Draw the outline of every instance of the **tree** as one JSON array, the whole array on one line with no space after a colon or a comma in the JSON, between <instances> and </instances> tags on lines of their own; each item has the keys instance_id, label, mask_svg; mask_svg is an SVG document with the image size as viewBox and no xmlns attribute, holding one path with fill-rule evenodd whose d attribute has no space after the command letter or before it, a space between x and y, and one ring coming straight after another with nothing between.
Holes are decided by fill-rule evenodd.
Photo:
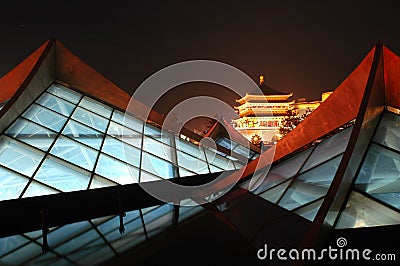
<instances>
[{"instance_id":1,"label":"tree","mask_svg":"<svg viewBox=\"0 0 400 266\"><path fill-rule=\"evenodd\" d=\"M298 114L295 110L291 109L288 110L284 118L281 122L280 129L279 127L279 132L282 136L283 137L285 136L291 131L301 122L312 112L309 107L303 115L298 115Z\"/></svg>"}]
</instances>

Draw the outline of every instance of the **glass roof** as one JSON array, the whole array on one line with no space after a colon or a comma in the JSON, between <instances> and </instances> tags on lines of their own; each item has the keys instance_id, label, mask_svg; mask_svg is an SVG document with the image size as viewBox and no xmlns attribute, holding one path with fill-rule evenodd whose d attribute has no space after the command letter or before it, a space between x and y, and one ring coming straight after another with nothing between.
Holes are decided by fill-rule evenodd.
<instances>
[{"instance_id":1,"label":"glass roof","mask_svg":"<svg viewBox=\"0 0 400 266\"><path fill-rule=\"evenodd\" d=\"M351 126L341 131L335 135L311 147L306 150L271 167L267 175L261 184L251 192L265 199L297 214L302 216L308 220L313 221L335 175L348 142L353 127ZM262 169L254 175L263 175ZM242 187L248 186L247 181Z\"/></svg>"},{"instance_id":2,"label":"glass roof","mask_svg":"<svg viewBox=\"0 0 400 266\"><path fill-rule=\"evenodd\" d=\"M3 238L0 238L0 265L13 265L96 265L120 254L129 249L147 241L159 233L166 230L172 226L173 222L173 205L167 204L127 212L123 220L124 231L122 235L119 230L120 225L119 216L108 216L70 224L58 227L50 228L47 238L50 250L45 254L42 253L43 236L41 230ZM200 206L193 207L180 207L179 214L179 223L202 210Z\"/></svg>"},{"instance_id":3,"label":"glass roof","mask_svg":"<svg viewBox=\"0 0 400 266\"><path fill-rule=\"evenodd\" d=\"M54 83L35 100L0 136L0 182L2 186L0 193L0 200L4 200L43 195L51 193L64 192L127 184L153 180L233 170L243 167L244 163L232 157L212 149L205 149L161 130L113 108L60 84ZM241 148L237 144L234 150L240 153Z\"/></svg>"},{"instance_id":4,"label":"glass roof","mask_svg":"<svg viewBox=\"0 0 400 266\"><path fill-rule=\"evenodd\" d=\"M395 224L400 224L400 129L400 116L390 112L385 111L383 114L375 134L364 159L355 181L353 189L336 225L336 228L346 228L376 226Z\"/></svg>"}]
</instances>

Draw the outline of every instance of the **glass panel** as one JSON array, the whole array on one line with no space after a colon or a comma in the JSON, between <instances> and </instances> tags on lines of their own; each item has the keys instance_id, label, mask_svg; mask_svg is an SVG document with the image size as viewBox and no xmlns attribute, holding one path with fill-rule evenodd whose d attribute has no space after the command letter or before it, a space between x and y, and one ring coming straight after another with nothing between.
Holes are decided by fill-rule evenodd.
<instances>
[{"instance_id":1,"label":"glass panel","mask_svg":"<svg viewBox=\"0 0 400 266\"><path fill-rule=\"evenodd\" d=\"M28 239L19 235L13 235L15 236L3 237L5 238L0 238L0 257L1 257L7 253L19 247L28 242ZM1 258L0 261L1 263Z\"/></svg>"},{"instance_id":2,"label":"glass panel","mask_svg":"<svg viewBox=\"0 0 400 266\"><path fill-rule=\"evenodd\" d=\"M145 126L144 131L145 135L150 136L155 139L169 145L171 145L171 143L172 135L164 131L160 131L162 130L158 128L150 125L149 124L145 124Z\"/></svg>"},{"instance_id":3,"label":"glass panel","mask_svg":"<svg viewBox=\"0 0 400 266\"><path fill-rule=\"evenodd\" d=\"M101 154L96 168L96 173L103 176L108 178L120 184L129 184L138 182L139 170L138 168L130 166L129 165L118 160L103 154Z\"/></svg>"},{"instance_id":4,"label":"glass panel","mask_svg":"<svg viewBox=\"0 0 400 266\"><path fill-rule=\"evenodd\" d=\"M215 166L211 165L209 165L210 171L212 173L218 172L222 172L225 171Z\"/></svg>"},{"instance_id":5,"label":"glass panel","mask_svg":"<svg viewBox=\"0 0 400 266\"><path fill-rule=\"evenodd\" d=\"M143 152L142 163L142 169L159 176L165 179L172 178L174 177L174 166L170 163L145 152Z\"/></svg>"},{"instance_id":6,"label":"glass panel","mask_svg":"<svg viewBox=\"0 0 400 266\"><path fill-rule=\"evenodd\" d=\"M135 131L129 129L123 126L111 121L108 130L107 134L108 134L118 139L123 141L136 147L141 148L142 134Z\"/></svg>"},{"instance_id":7,"label":"glass panel","mask_svg":"<svg viewBox=\"0 0 400 266\"><path fill-rule=\"evenodd\" d=\"M18 249L6 256L0 259L1 264L4 265L22 265L27 261L33 258L42 254L42 247L37 244L33 242L29 243L29 244L24 246L19 249Z\"/></svg>"},{"instance_id":8,"label":"glass panel","mask_svg":"<svg viewBox=\"0 0 400 266\"><path fill-rule=\"evenodd\" d=\"M4 200L15 199L19 197L29 180L17 174L0 167L0 201ZM1 248L0 251L1 253Z\"/></svg>"},{"instance_id":9,"label":"glass panel","mask_svg":"<svg viewBox=\"0 0 400 266\"><path fill-rule=\"evenodd\" d=\"M72 120L69 120L67 124L62 133L62 134L82 143L83 143L96 149L99 149L101 145L103 138L104 134L97 131L91 128L79 123Z\"/></svg>"},{"instance_id":10,"label":"glass panel","mask_svg":"<svg viewBox=\"0 0 400 266\"><path fill-rule=\"evenodd\" d=\"M73 238L69 241L54 249L56 251L63 255L65 255L71 252L72 251L77 250L82 247L92 245L98 244L104 241L99 241L97 240L101 239L99 234L98 234L96 230L92 229L78 236Z\"/></svg>"},{"instance_id":11,"label":"glass panel","mask_svg":"<svg viewBox=\"0 0 400 266\"><path fill-rule=\"evenodd\" d=\"M118 229L120 224L119 221L119 216L115 216L115 217L96 227L103 235L105 235L114 230Z\"/></svg>"},{"instance_id":12,"label":"glass panel","mask_svg":"<svg viewBox=\"0 0 400 266\"><path fill-rule=\"evenodd\" d=\"M381 120L378 128L374 138L374 141L394 149L400 151L400 116L389 112L384 112L384 114Z\"/></svg>"},{"instance_id":13,"label":"glass panel","mask_svg":"<svg viewBox=\"0 0 400 266\"><path fill-rule=\"evenodd\" d=\"M118 253L122 252L133 246L137 245L137 244L146 240L142 222L141 219L135 219L124 224L125 228L125 232L122 237L119 230L114 230L109 233L105 236L106 238L111 244ZM127 213L127 217L128 215L130 213Z\"/></svg>"},{"instance_id":14,"label":"glass panel","mask_svg":"<svg viewBox=\"0 0 400 266\"><path fill-rule=\"evenodd\" d=\"M243 162L238 161L234 161L235 168L238 169L242 168L245 164L241 163Z\"/></svg>"},{"instance_id":15,"label":"glass panel","mask_svg":"<svg viewBox=\"0 0 400 266\"><path fill-rule=\"evenodd\" d=\"M60 227L55 230L51 231L48 235L49 246L54 247L56 247L69 239L73 238L82 233L92 228L91 224L87 221L81 221L83 222L79 222L65 225L65 226Z\"/></svg>"},{"instance_id":16,"label":"glass panel","mask_svg":"<svg viewBox=\"0 0 400 266\"><path fill-rule=\"evenodd\" d=\"M184 152L198 159L200 159L204 161L206 160L204 152L204 149L200 148L200 147L189 142L188 142L176 137L175 139L176 141L176 149Z\"/></svg>"},{"instance_id":17,"label":"glass panel","mask_svg":"<svg viewBox=\"0 0 400 266\"><path fill-rule=\"evenodd\" d=\"M49 252L44 256L39 256L32 260L28 262L28 265L39 265L44 266L48 265L50 266L71 265L69 262L59 257L55 254L53 252Z\"/></svg>"},{"instance_id":18,"label":"glass panel","mask_svg":"<svg viewBox=\"0 0 400 266\"><path fill-rule=\"evenodd\" d=\"M143 149L148 152L158 156L168 161L173 162L173 155L174 151L171 147L164 144L146 136L144 138L144 144Z\"/></svg>"},{"instance_id":19,"label":"glass panel","mask_svg":"<svg viewBox=\"0 0 400 266\"><path fill-rule=\"evenodd\" d=\"M179 166L183 167L192 171L198 174L202 174L209 173L209 170L206 162L203 161L195 158L185 153L178 151L177 152L178 162Z\"/></svg>"},{"instance_id":20,"label":"glass panel","mask_svg":"<svg viewBox=\"0 0 400 266\"><path fill-rule=\"evenodd\" d=\"M79 143L62 136L60 136L51 150L51 153L56 156L66 160L67 161L82 167L91 171L94 166L98 152L83 145Z\"/></svg>"},{"instance_id":21,"label":"glass panel","mask_svg":"<svg viewBox=\"0 0 400 266\"><path fill-rule=\"evenodd\" d=\"M42 236L42 230L35 230L37 231L33 231L25 233L24 234L24 235L30 237L28 238L36 239L37 239L37 238Z\"/></svg>"},{"instance_id":22,"label":"glass panel","mask_svg":"<svg viewBox=\"0 0 400 266\"><path fill-rule=\"evenodd\" d=\"M22 114L22 116L43 126L51 129L57 132L59 132L65 123L67 119L67 118L50 110L35 104L32 104L27 111Z\"/></svg>"},{"instance_id":23,"label":"glass panel","mask_svg":"<svg viewBox=\"0 0 400 266\"><path fill-rule=\"evenodd\" d=\"M107 244L103 243L98 245L89 247L87 246L83 247L72 254L68 255L68 258L75 261L79 262L80 265L97 265L101 262L103 262L114 256L115 256L115 254Z\"/></svg>"},{"instance_id":24,"label":"glass panel","mask_svg":"<svg viewBox=\"0 0 400 266\"><path fill-rule=\"evenodd\" d=\"M37 180L65 192L81 190L86 190L88 186L90 179L90 173L56 159L47 157L41 166L39 170L35 176L35 180Z\"/></svg>"},{"instance_id":25,"label":"glass panel","mask_svg":"<svg viewBox=\"0 0 400 266\"><path fill-rule=\"evenodd\" d=\"M208 162L209 163L222 169L228 171L226 170L231 170L235 169L235 168L232 162L229 160L216 154L213 157L207 156L211 153L207 152L206 151Z\"/></svg>"},{"instance_id":26,"label":"glass panel","mask_svg":"<svg viewBox=\"0 0 400 266\"><path fill-rule=\"evenodd\" d=\"M81 97L81 94L63 86L59 84L52 84L48 89L47 91L59 97L67 100L73 103L78 103Z\"/></svg>"},{"instance_id":27,"label":"glass panel","mask_svg":"<svg viewBox=\"0 0 400 266\"><path fill-rule=\"evenodd\" d=\"M46 152L50 146L55 139L56 133L46 128L42 127L27 120L23 118L19 118L5 133L21 141L36 147Z\"/></svg>"},{"instance_id":28,"label":"glass panel","mask_svg":"<svg viewBox=\"0 0 400 266\"><path fill-rule=\"evenodd\" d=\"M41 105L46 107L52 110L65 116L69 116L72 112L75 106L73 104L53 95L45 92L42 95L36 102Z\"/></svg>"},{"instance_id":29,"label":"glass panel","mask_svg":"<svg viewBox=\"0 0 400 266\"><path fill-rule=\"evenodd\" d=\"M180 167L179 169L179 173L180 177L191 176L196 175L196 173L194 173L185 169Z\"/></svg>"},{"instance_id":30,"label":"glass panel","mask_svg":"<svg viewBox=\"0 0 400 266\"><path fill-rule=\"evenodd\" d=\"M110 118L112 112L112 108L91 98L84 96L79 105L83 107L88 110L107 118Z\"/></svg>"},{"instance_id":31,"label":"glass panel","mask_svg":"<svg viewBox=\"0 0 400 266\"><path fill-rule=\"evenodd\" d=\"M313 221L323 201L323 199L321 199L317 201L305 206L300 208L293 212L311 221Z\"/></svg>"},{"instance_id":32,"label":"glass panel","mask_svg":"<svg viewBox=\"0 0 400 266\"><path fill-rule=\"evenodd\" d=\"M153 236L172 224L173 212L173 205L169 204L165 204L155 209L146 213L143 217L147 233L149 237Z\"/></svg>"},{"instance_id":33,"label":"glass panel","mask_svg":"<svg viewBox=\"0 0 400 266\"><path fill-rule=\"evenodd\" d=\"M345 151L353 127L350 127L322 142L316 147L304 166L300 171L303 172L329 159Z\"/></svg>"},{"instance_id":34,"label":"glass panel","mask_svg":"<svg viewBox=\"0 0 400 266\"><path fill-rule=\"evenodd\" d=\"M83 123L84 124L96 129L102 132L105 132L107 127L108 121L107 119L82 108L78 107L73 114L72 117L73 118L78 121Z\"/></svg>"},{"instance_id":35,"label":"glass panel","mask_svg":"<svg viewBox=\"0 0 400 266\"><path fill-rule=\"evenodd\" d=\"M112 120L116 122L134 130L141 133L143 130L143 122L140 120L133 117L129 115L125 115L124 113L117 110L114 110L113 117L112 115Z\"/></svg>"},{"instance_id":36,"label":"glass panel","mask_svg":"<svg viewBox=\"0 0 400 266\"><path fill-rule=\"evenodd\" d=\"M118 184L111 181L96 175L94 175L92 181L90 185L90 189L94 189L99 188L113 186L117 185Z\"/></svg>"},{"instance_id":37,"label":"glass panel","mask_svg":"<svg viewBox=\"0 0 400 266\"><path fill-rule=\"evenodd\" d=\"M369 149L366 157L355 183L355 187L360 190L364 191L381 200L395 207L400 209L400 154L391 151L376 145L371 145Z\"/></svg>"},{"instance_id":38,"label":"glass panel","mask_svg":"<svg viewBox=\"0 0 400 266\"><path fill-rule=\"evenodd\" d=\"M43 185L34 181L32 181L29 185L27 189L23 195L23 198L39 196L52 194L59 193L58 191Z\"/></svg>"},{"instance_id":39,"label":"glass panel","mask_svg":"<svg viewBox=\"0 0 400 266\"><path fill-rule=\"evenodd\" d=\"M136 148L122 142L117 139L110 137L107 136L103 145L102 152L106 153L125 162L127 162L137 167L139 167L140 159L140 150Z\"/></svg>"},{"instance_id":40,"label":"glass panel","mask_svg":"<svg viewBox=\"0 0 400 266\"><path fill-rule=\"evenodd\" d=\"M239 145L237 146L232 150L235 152L247 158L250 158L255 155L255 152L251 151L250 148L242 146L243 145Z\"/></svg>"},{"instance_id":41,"label":"glass panel","mask_svg":"<svg viewBox=\"0 0 400 266\"><path fill-rule=\"evenodd\" d=\"M268 175L264 179L265 174L265 170L264 172L262 168L259 173L255 173L258 175L255 180L259 179L264 178L261 185L255 189L253 193L258 194L275 185L287 179L293 177L297 173L304 162L314 148L310 148L291 158L271 167Z\"/></svg>"},{"instance_id":42,"label":"glass panel","mask_svg":"<svg viewBox=\"0 0 400 266\"><path fill-rule=\"evenodd\" d=\"M157 181L164 179L158 176L156 176L148 172L141 170L140 182L144 182Z\"/></svg>"},{"instance_id":43,"label":"glass panel","mask_svg":"<svg viewBox=\"0 0 400 266\"><path fill-rule=\"evenodd\" d=\"M279 205L287 209L291 210L295 208L310 202L325 195L333 179L340 162L342 155L332 160L325 163L297 177L291 185L288 190L282 198L279 203Z\"/></svg>"},{"instance_id":44,"label":"glass panel","mask_svg":"<svg viewBox=\"0 0 400 266\"><path fill-rule=\"evenodd\" d=\"M291 180L289 180L285 182L273 188L272 188L261 194L259 196L273 203L276 203L279 199L285 190L288 186L290 184Z\"/></svg>"},{"instance_id":45,"label":"glass panel","mask_svg":"<svg viewBox=\"0 0 400 266\"><path fill-rule=\"evenodd\" d=\"M400 224L400 213L396 212L385 206L354 191L350 195L350 197L347 203L346 207L341 214L337 223L336 228L342 229L343 228L350 228L367 227L387 225L396 224Z\"/></svg>"},{"instance_id":46,"label":"glass panel","mask_svg":"<svg viewBox=\"0 0 400 266\"><path fill-rule=\"evenodd\" d=\"M219 138L216 142L217 144L230 150L232 150L232 144L231 140L226 138L227 137L221 137L223 138ZM233 144L233 147L237 146L236 145L236 144L237 143Z\"/></svg>"},{"instance_id":47,"label":"glass panel","mask_svg":"<svg viewBox=\"0 0 400 266\"><path fill-rule=\"evenodd\" d=\"M0 164L28 176L32 176L44 155L43 153L36 150L16 141L4 136L0 136Z\"/></svg>"}]
</instances>

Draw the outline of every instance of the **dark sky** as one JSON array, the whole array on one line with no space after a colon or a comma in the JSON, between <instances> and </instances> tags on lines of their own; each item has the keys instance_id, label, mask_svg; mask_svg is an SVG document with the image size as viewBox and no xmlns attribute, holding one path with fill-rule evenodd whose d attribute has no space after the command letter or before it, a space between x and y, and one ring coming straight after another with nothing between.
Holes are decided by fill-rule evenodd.
<instances>
[{"instance_id":1,"label":"dark sky","mask_svg":"<svg viewBox=\"0 0 400 266\"><path fill-rule=\"evenodd\" d=\"M131 92L153 73L173 63L196 59L207 59L220 61L231 65L243 71L255 80L263 73L268 84L276 89L294 93L294 98L305 97L310 100L319 99L321 92L335 89L357 65L378 40L395 52L400 54L400 19L394 1L284 1L139 1L106 1L106 5L100 1L19 1L11 6L3 3L0 12L0 75L2 76L50 37L54 36L83 60L126 91ZM189 90L202 95L202 85L194 88L181 88L180 93ZM205 88L204 94L212 93L215 87Z\"/></svg>"}]
</instances>

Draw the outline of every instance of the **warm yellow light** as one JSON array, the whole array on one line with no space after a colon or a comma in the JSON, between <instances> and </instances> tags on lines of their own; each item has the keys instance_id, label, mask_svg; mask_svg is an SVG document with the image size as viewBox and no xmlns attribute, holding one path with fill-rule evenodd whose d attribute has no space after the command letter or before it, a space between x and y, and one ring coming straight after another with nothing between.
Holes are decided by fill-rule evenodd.
<instances>
[{"instance_id":1,"label":"warm yellow light","mask_svg":"<svg viewBox=\"0 0 400 266\"><path fill-rule=\"evenodd\" d=\"M259 77L259 83L260 85L264 84L264 77L265 76L261 75Z\"/></svg>"}]
</instances>

